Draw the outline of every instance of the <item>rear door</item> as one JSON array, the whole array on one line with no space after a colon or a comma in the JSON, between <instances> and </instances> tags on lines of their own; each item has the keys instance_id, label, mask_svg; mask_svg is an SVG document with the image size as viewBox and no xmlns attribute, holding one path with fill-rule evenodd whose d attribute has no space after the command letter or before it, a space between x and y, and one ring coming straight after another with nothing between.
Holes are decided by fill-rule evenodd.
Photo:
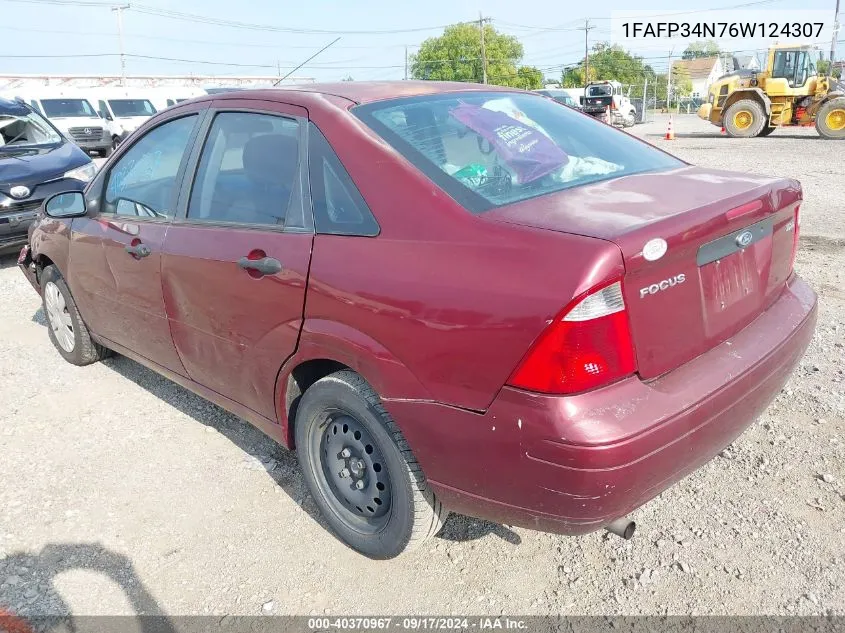
<instances>
[{"instance_id":1,"label":"rear door","mask_svg":"<svg viewBox=\"0 0 845 633\"><path fill-rule=\"evenodd\" d=\"M164 307L161 282L161 249L176 207L181 179L198 129L202 112L195 110L184 112L150 129L108 165L107 170L86 193L90 215L74 220L70 256L71 286L87 323L94 332L174 372L185 374L172 341Z\"/></svg>"},{"instance_id":2,"label":"rear door","mask_svg":"<svg viewBox=\"0 0 845 633\"><path fill-rule=\"evenodd\" d=\"M295 351L303 316L308 271L313 241L313 222L304 198L303 140L308 112L296 106L252 100L222 100L213 104L203 132L204 142L198 145L180 200L180 214L168 232L163 249L162 277L166 306L174 343L191 379L267 417L275 418L274 392L277 373L284 360Z\"/></svg>"}]
</instances>

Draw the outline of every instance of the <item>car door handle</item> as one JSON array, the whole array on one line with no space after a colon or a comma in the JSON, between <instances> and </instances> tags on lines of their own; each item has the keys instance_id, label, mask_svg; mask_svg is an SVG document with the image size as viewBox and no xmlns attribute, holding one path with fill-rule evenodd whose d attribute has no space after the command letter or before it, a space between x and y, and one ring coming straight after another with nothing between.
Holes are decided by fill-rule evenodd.
<instances>
[{"instance_id":1,"label":"car door handle","mask_svg":"<svg viewBox=\"0 0 845 633\"><path fill-rule=\"evenodd\" d=\"M239 259L238 262L239 267L246 270L254 270L264 275L270 275L279 273L282 269L281 263L276 259L269 257L264 257L260 259L253 260L244 256Z\"/></svg>"},{"instance_id":2,"label":"car door handle","mask_svg":"<svg viewBox=\"0 0 845 633\"><path fill-rule=\"evenodd\" d=\"M138 258L148 257L151 253L151 250L146 245L142 244L136 245L129 245L125 246L126 252Z\"/></svg>"}]
</instances>

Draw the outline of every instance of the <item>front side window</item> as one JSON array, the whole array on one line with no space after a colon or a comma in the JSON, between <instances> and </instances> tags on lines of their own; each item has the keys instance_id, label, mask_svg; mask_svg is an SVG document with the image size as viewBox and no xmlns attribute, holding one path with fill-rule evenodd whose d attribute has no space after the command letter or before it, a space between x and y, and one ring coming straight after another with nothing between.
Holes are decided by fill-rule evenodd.
<instances>
[{"instance_id":1,"label":"front side window","mask_svg":"<svg viewBox=\"0 0 845 633\"><path fill-rule=\"evenodd\" d=\"M22 106L20 112L13 112L0 113L0 152L24 148L31 146L56 144L61 142L61 137L51 125L37 112L29 111Z\"/></svg>"},{"instance_id":2,"label":"front side window","mask_svg":"<svg viewBox=\"0 0 845 633\"><path fill-rule=\"evenodd\" d=\"M284 226L289 205L295 191L299 172L299 125L296 120L267 114L236 112L222 112L215 117L203 150L191 193L187 216L189 220L202 220L219 222Z\"/></svg>"},{"instance_id":3,"label":"front side window","mask_svg":"<svg viewBox=\"0 0 845 633\"><path fill-rule=\"evenodd\" d=\"M104 211L121 215L155 218L172 217L178 185L177 176L188 149L196 118L196 114L169 121L149 131L121 156L108 175Z\"/></svg>"},{"instance_id":4,"label":"front side window","mask_svg":"<svg viewBox=\"0 0 845 633\"><path fill-rule=\"evenodd\" d=\"M97 114L89 102L85 99L42 99L41 102L43 109L45 115L50 118L71 117L97 117Z\"/></svg>"},{"instance_id":5,"label":"front side window","mask_svg":"<svg viewBox=\"0 0 845 633\"><path fill-rule=\"evenodd\" d=\"M475 213L584 184L638 173L678 168L684 163L636 139L570 109L561 107L540 96L520 93L485 93L464 92L377 102L353 108L354 113L463 206Z\"/></svg>"},{"instance_id":6,"label":"front side window","mask_svg":"<svg viewBox=\"0 0 845 633\"><path fill-rule=\"evenodd\" d=\"M110 99L108 103L115 117L121 117L151 116L156 113L156 109L149 100L143 99Z\"/></svg>"}]
</instances>

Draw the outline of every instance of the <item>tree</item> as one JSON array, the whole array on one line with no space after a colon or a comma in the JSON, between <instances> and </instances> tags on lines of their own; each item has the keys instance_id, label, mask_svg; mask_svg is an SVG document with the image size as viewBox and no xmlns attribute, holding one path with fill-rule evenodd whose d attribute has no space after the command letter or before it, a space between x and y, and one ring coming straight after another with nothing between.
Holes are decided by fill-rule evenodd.
<instances>
[{"instance_id":1,"label":"tree","mask_svg":"<svg viewBox=\"0 0 845 633\"><path fill-rule=\"evenodd\" d=\"M720 55L721 51L717 43L712 40L707 40L705 41L699 41L691 43L685 50L682 55L682 59L687 60L710 57L715 57Z\"/></svg>"},{"instance_id":2,"label":"tree","mask_svg":"<svg viewBox=\"0 0 845 633\"><path fill-rule=\"evenodd\" d=\"M522 66L518 68L517 73L518 84L507 84L512 86L522 88L528 90L535 90L543 87L544 83L543 73L538 68L531 66Z\"/></svg>"},{"instance_id":3,"label":"tree","mask_svg":"<svg viewBox=\"0 0 845 633\"><path fill-rule=\"evenodd\" d=\"M671 96L676 98L689 96L691 94L693 86L688 70L681 66L673 65L672 70L672 92Z\"/></svg>"},{"instance_id":4,"label":"tree","mask_svg":"<svg viewBox=\"0 0 845 633\"><path fill-rule=\"evenodd\" d=\"M426 39L416 54L411 56L411 75L415 79L482 83L483 78L480 31L477 24L465 23L447 27L441 36ZM522 87L527 83L539 88L542 84L542 74L535 68L524 66L518 70L517 67L523 56L523 47L516 37L500 33L487 23L484 30L488 82L492 84Z\"/></svg>"},{"instance_id":5,"label":"tree","mask_svg":"<svg viewBox=\"0 0 845 633\"><path fill-rule=\"evenodd\" d=\"M640 94L636 94L633 90L631 96L640 97L642 85L647 77L650 84L655 76L654 70L639 57L631 54L620 46L601 42L594 45L588 59L589 63L589 81L615 80L635 87L639 86ZM584 65L582 61L578 66L564 70L561 79L562 85L566 87L584 87L587 82L584 76Z\"/></svg>"}]
</instances>

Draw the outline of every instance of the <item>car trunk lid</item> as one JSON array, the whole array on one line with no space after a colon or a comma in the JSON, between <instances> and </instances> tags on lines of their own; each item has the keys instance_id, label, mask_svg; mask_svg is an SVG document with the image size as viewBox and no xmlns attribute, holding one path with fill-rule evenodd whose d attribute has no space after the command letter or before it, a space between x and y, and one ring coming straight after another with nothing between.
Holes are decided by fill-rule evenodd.
<instances>
[{"instance_id":1,"label":"car trunk lid","mask_svg":"<svg viewBox=\"0 0 845 633\"><path fill-rule=\"evenodd\" d=\"M610 240L619 246L625 262L624 292L640 377L654 378L709 350L750 323L775 300L791 273L795 230L795 213L802 191L796 181L686 167L676 170L632 175L585 185L492 210L484 215L491 219Z\"/></svg>"}]
</instances>

